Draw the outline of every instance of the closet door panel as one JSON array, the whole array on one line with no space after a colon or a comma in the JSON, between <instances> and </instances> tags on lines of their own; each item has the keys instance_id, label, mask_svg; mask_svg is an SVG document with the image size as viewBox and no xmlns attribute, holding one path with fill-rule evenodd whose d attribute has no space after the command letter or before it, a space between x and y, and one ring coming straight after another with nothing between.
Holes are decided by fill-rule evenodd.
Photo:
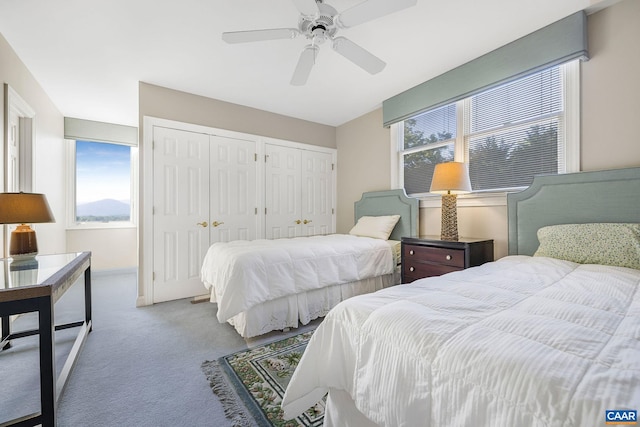
<instances>
[{"instance_id":1,"label":"closet door panel","mask_svg":"<svg viewBox=\"0 0 640 427\"><path fill-rule=\"evenodd\" d=\"M258 238L258 225L256 171L256 142L217 136L211 136L211 192L210 207L211 243L238 240L253 240Z\"/></svg>"},{"instance_id":2,"label":"closet door panel","mask_svg":"<svg viewBox=\"0 0 640 427\"><path fill-rule=\"evenodd\" d=\"M333 227L333 169L332 165L333 159L330 153L302 150L301 157L302 168L301 171L301 177L303 184L303 190L301 196L303 235L329 234L334 232Z\"/></svg>"},{"instance_id":3,"label":"closet door panel","mask_svg":"<svg viewBox=\"0 0 640 427\"><path fill-rule=\"evenodd\" d=\"M265 202L266 212L265 217L266 239L294 237L300 235L301 229L299 225L301 221L301 178L300 173L301 159L300 150L276 145L266 144L265 149L266 156L265 169Z\"/></svg>"},{"instance_id":4,"label":"closet door panel","mask_svg":"<svg viewBox=\"0 0 640 427\"><path fill-rule=\"evenodd\" d=\"M196 133L159 127L154 127L153 134L154 145L153 150L153 180L154 184L153 203L153 248L154 302L190 297L207 293L200 280L199 273L204 255L209 246L209 233L206 224L209 217L209 145L208 136Z\"/></svg>"}]
</instances>

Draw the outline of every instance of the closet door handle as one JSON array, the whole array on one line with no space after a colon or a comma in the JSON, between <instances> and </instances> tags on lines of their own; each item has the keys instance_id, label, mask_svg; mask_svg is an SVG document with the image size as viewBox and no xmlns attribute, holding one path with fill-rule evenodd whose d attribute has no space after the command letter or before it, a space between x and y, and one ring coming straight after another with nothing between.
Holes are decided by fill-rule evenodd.
<instances>
[{"instance_id":1,"label":"closet door handle","mask_svg":"<svg viewBox=\"0 0 640 427\"><path fill-rule=\"evenodd\" d=\"M206 221L201 222L196 224L199 225L203 227L204 228L206 228L208 225Z\"/></svg>"},{"instance_id":2,"label":"closet door handle","mask_svg":"<svg viewBox=\"0 0 640 427\"><path fill-rule=\"evenodd\" d=\"M306 218L303 222L303 224L307 224L312 222L312 220L308 220Z\"/></svg>"},{"instance_id":3,"label":"closet door handle","mask_svg":"<svg viewBox=\"0 0 640 427\"><path fill-rule=\"evenodd\" d=\"M302 221L300 220L295 220L294 222L297 224L301 224Z\"/></svg>"},{"instance_id":4,"label":"closet door handle","mask_svg":"<svg viewBox=\"0 0 640 427\"><path fill-rule=\"evenodd\" d=\"M224 224L224 222L221 222L215 221L210 224L214 227L217 227Z\"/></svg>"}]
</instances>

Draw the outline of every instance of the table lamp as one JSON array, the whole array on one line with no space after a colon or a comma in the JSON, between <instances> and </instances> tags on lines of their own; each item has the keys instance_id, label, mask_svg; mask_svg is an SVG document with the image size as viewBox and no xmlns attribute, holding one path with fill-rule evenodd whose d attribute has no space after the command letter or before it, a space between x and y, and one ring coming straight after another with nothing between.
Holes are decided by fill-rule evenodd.
<instances>
[{"instance_id":1,"label":"table lamp","mask_svg":"<svg viewBox=\"0 0 640 427\"><path fill-rule=\"evenodd\" d=\"M9 254L13 257L24 257L35 256L38 251L35 231L27 224L38 223L55 222L48 204L46 198L43 194L18 192L20 193L0 193L0 224L19 224L15 230L11 233Z\"/></svg>"},{"instance_id":2,"label":"table lamp","mask_svg":"<svg viewBox=\"0 0 640 427\"><path fill-rule=\"evenodd\" d=\"M458 241L457 214L457 195L471 192L472 191L467 167L465 163L457 162L438 163L435 167L430 189L431 193L442 194L441 240Z\"/></svg>"}]
</instances>

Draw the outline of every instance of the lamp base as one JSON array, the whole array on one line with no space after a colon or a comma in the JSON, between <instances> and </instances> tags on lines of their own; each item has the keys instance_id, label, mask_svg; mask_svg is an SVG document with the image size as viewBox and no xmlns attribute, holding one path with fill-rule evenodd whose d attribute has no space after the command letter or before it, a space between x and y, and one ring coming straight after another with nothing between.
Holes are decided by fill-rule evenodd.
<instances>
[{"instance_id":1,"label":"lamp base","mask_svg":"<svg viewBox=\"0 0 640 427\"><path fill-rule=\"evenodd\" d=\"M454 241L458 241L457 212L457 196L454 194L442 194L442 207L441 230L441 240Z\"/></svg>"},{"instance_id":2,"label":"lamp base","mask_svg":"<svg viewBox=\"0 0 640 427\"><path fill-rule=\"evenodd\" d=\"M35 232L29 225L21 224L11 233L9 255L15 258L19 257L23 258L32 257L38 254L38 250L36 236Z\"/></svg>"}]
</instances>

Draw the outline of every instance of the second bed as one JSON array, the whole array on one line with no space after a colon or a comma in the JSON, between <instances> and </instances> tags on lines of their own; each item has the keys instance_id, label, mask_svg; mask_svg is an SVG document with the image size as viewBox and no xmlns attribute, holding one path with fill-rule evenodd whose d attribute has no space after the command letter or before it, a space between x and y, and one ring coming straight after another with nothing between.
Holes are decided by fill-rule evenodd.
<instances>
[{"instance_id":1,"label":"second bed","mask_svg":"<svg viewBox=\"0 0 640 427\"><path fill-rule=\"evenodd\" d=\"M211 291L211 301L218 304L217 321L231 323L241 336L247 338L308 323L312 320L326 315L337 303L353 296L376 291L399 282L399 253L401 237L418 235L418 200L407 197L402 189L365 193L354 207L356 225L350 234L340 234L270 240L238 241L213 244L204 260L201 275L203 282ZM397 224L386 230L394 216L398 216Z\"/></svg>"}]
</instances>

